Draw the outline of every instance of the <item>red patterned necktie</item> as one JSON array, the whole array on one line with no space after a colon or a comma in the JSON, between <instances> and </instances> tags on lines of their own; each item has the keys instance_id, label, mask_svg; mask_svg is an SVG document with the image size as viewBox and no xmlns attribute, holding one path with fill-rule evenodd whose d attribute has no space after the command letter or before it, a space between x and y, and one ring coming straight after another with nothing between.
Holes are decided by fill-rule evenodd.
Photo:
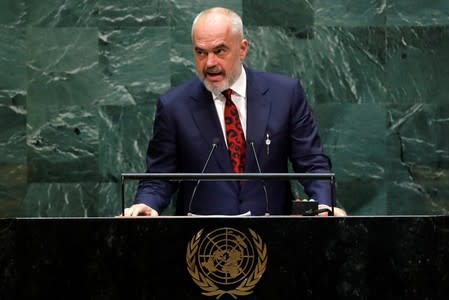
<instances>
[{"instance_id":1,"label":"red patterned necktie","mask_svg":"<svg viewBox=\"0 0 449 300\"><path fill-rule=\"evenodd\" d=\"M237 108L231 99L232 89L228 89L222 92L226 99L224 114L226 135L228 150L230 157L234 173L243 173L244 169L245 157L246 146L245 139Z\"/></svg>"}]
</instances>

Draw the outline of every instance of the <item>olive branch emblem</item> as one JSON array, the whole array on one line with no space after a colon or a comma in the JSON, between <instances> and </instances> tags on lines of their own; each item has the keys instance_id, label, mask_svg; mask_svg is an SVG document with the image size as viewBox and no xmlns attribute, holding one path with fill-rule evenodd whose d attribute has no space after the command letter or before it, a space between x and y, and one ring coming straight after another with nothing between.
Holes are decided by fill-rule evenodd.
<instances>
[{"instance_id":1,"label":"olive branch emblem","mask_svg":"<svg viewBox=\"0 0 449 300\"><path fill-rule=\"evenodd\" d=\"M253 230L248 228L250 233L258 255L257 263L252 272L242 280L238 286L232 289L226 290L222 289L200 271L196 264L196 260L203 229L199 230L192 238L187 247L186 257L187 269L193 280L203 291L202 294L206 296L216 296L216 300L228 293L235 299L239 296L245 296L254 292L252 290L260 280L266 269L267 261L267 249L266 245L258 234Z\"/></svg>"}]
</instances>

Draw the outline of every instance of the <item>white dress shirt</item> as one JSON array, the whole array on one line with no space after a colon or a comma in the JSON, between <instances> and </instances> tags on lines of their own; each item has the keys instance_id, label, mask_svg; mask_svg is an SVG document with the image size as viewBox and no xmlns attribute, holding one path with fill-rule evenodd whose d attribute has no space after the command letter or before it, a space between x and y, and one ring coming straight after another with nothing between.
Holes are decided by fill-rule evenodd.
<instances>
[{"instance_id":1,"label":"white dress shirt","mask_svg":"<svg viewBox=\"0 0 449 300\"><path fill-rule=\"evenodd\" d=\"M231 97L232 100L236 106L238 111L240 120L243 130L246 139L246 122L247 118L246 91L246 74L245 70L242 65L242 71L236 82L229 87L233 90ZM226 137L226 133L224 116L224 112L226 100L224 95L220 93L217 95L213 93L213 98L222 129L225 142L227 145Z\"/></svg>"}]
</instances>

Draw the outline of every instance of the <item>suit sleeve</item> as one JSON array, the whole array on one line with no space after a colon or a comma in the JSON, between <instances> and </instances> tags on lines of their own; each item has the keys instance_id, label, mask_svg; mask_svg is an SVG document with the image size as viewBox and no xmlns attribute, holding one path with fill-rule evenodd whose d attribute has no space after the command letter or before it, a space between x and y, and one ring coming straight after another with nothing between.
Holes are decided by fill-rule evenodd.
<instances>
[{"instance_id":1,"label":"suit sleeve","mask_svg":"<svg viewBox=\"0 0 449 300\"><path fill-rule=\"evenodd\" d=\"M146 161L147 165L146 173L172 173L176 172L176 136L174 120L171 117L168 109L164 106L162 98L158 100L153 130L153 136L148 145ZM171 197L178 185L172 182L159 180L141 180L139 183L134 203L143 203L155 209L160 213L170 202Z\"/></svg>"},{"instance_id":2,"label":"suit sleeve","mask_svg":"<svg viewBox=\"0 0 449 300\"><path fill-rule=\"evenodd\" d=\"M290 138L291 142L290 155L290 159L295 172L304 173L326 173L331 172L331 162L328 156L325 155L323 149L318 131L318 127L306 98L304 91L299 82L297 82L296 86L293 90L290 119ZM321 204L331 204L332 192L330 181L326 180L300 180L307 195L316 200Z\"/></svg>"}]
</instances>

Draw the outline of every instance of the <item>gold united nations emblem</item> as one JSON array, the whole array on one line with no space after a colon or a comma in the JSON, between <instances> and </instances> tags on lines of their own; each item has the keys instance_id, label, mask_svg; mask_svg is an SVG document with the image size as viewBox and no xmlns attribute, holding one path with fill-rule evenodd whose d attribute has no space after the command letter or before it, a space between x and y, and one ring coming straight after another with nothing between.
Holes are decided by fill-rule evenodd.
<instances>
[{"instance_id":1,"label":"gold united nations emblem","mask_svg":"<svg viewBox=\"0 0 449 300\"><path fill-rule=\"evenodd\" d=\"M217 299L226 294L230 295L234 298L251 294L253 289L259 281L265 271L267 263L267 249L266 245L258 234L252 230L248 228L249 234L248 236L242 232L233 228L227 227L214 230L203 236L204 229L199 230L192 238L187 247L186 258L187 268L194 282L203 290L202 294L208 296L216 296Z\"/></svg>"}]
</instances>

